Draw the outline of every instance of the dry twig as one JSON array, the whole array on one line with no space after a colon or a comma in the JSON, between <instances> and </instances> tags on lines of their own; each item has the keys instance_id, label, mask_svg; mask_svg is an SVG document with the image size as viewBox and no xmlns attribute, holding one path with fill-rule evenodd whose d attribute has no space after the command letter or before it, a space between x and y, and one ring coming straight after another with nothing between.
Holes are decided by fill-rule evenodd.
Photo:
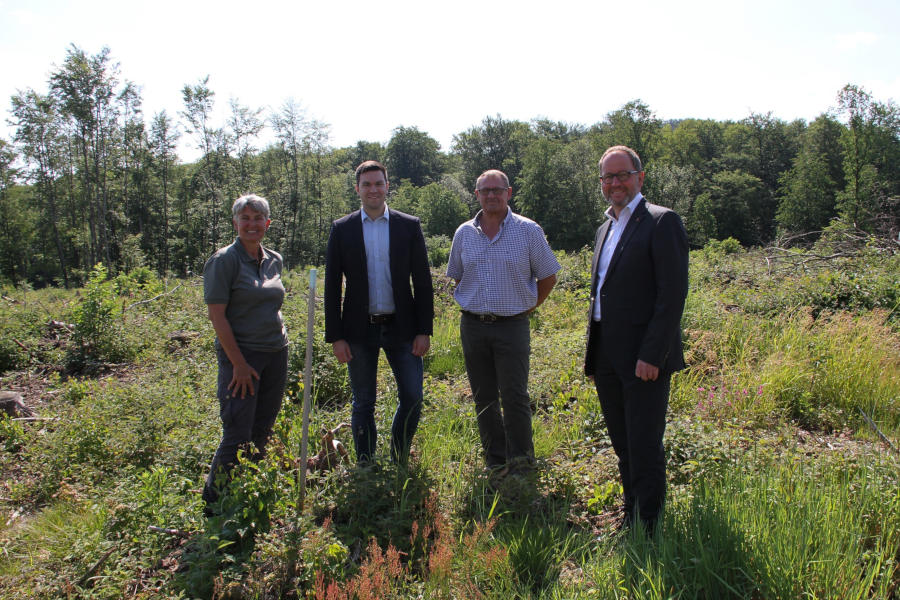
<instances>
[{"instance_id":1,"label":"dry twig","mask_svg":"<svg viewBox=\"0 0 900 600\"><path fill-rule=\"evenodd\" d=\"M878 427L875 423L865 412L861 407L858 407L860 412L870 427L874 430L881 440L887 444L889 448L900 455L900 451L882 431Z\"/></svg>"},{"instance_id":2,"label":"dry twig","mask_svg":"<svg viewBox=\"0 0 900 600\"><path fill-rule=\"evenodd\" d=\"M123 312L125 312L136 306L143 304L149 303L156 300L160 298L171 294L182 286L180 282L179 284L170 290L148 299L136 302L123 308Z\"/></svg>"},{"instance_id":3,"label":"dry twig","mask_svg":"<svg viewBox=\"0 0 900 600\"><path fill-rule=\"evenodd\" d=\"M114 546L108 550L81 578L78 583L79 586L83 586L97 571L102 565L112 554L115 551L116 547Z\"/></svg>"}]
</instances>

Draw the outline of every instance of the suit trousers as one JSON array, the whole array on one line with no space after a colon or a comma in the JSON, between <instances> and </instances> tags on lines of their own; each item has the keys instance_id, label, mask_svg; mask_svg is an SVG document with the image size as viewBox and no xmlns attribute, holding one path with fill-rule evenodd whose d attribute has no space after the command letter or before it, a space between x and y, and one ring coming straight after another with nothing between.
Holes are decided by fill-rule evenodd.
<instances>
[{"instance_id":1,"label":"suit trousers","mask_svg":"<svg viewBox=\"0 0 900 600\"><path fill-rule=\"evenodd\" d=\"M618 465L624 492L625 523L631 525L637 515L650 530L655 526L663 507L666 490L666 470L663 440L670 387L670 374L661 371L656 381L643 381L635 376L633 366L628 373L616 372L607 352L614 352L616 348L605 348L600 339L600 324L595 322L590 332L596 342L593 370L595 385L612 444L618 458Z\"/></svg>"},{"instance_id":2,"label":"suit trousers","mask_svg":"<svg viewBox=\"0 0 900 600\"><path fill-rule=\"evenodd\" d=\"M530 399L527 388L530 362L530 323L527 315L494 322L483 322L464 313L461 317L460 334L466 369L474 398L481 441L487 466L493 468L509 463L514 466L524 462L529 467L534 461Z\"/></svg>"}]
</instances>

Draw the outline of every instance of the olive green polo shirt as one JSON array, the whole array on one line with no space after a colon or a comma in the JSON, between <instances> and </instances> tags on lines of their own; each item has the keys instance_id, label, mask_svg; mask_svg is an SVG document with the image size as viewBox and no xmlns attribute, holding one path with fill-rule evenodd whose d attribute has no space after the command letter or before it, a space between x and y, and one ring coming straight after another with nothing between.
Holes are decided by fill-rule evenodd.
<instances>
[{"instance_id":1,"label":"olive green polo shirt","mask_svg":"<svg viewBox=\"0 0 900 600\"><path fill-rule=\"evenodd\" d=\"M225 314L239 346L247 349L265 351L277 351L289 344L281 313L285 292L281 279L283 263L281 255L276 252L262 248L263 257L261 262L250 256L239 240L235 239L234 243L217 251L206 263L203 274L204 280L204 303L209 304L226 304ZM217 338L216 347L221 347Z\"/></svg>"}]
</instances>

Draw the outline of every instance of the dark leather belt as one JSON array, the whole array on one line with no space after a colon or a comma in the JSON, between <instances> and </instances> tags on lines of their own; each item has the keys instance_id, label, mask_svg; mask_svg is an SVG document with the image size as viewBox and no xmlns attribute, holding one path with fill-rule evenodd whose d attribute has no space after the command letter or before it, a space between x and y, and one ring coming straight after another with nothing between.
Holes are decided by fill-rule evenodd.
<instances>
[{"instance_id":1,"label":"dark leather belt","mask_svg":"<svg viewBox=\"0 0 900 600\"><path fill-rule=\"evenodd\" d=\"M384 314L368 314L368 322L371 324L382 324L392 322L394 315L390 313L386 313Z\"/></svg>"},{"instance_id":2,"label":"dark leather belt","mask_svg":"<svg viewBox=\"0 0 900 600\"><path fill-rule=\"evenodd\" d=\"M528 314L525 312L507 316L491 314L490 313L484 314L474 313L469 311L461 310L462 314L479 321L488 323L518 319Z\"/></svg>"}]
</instances>

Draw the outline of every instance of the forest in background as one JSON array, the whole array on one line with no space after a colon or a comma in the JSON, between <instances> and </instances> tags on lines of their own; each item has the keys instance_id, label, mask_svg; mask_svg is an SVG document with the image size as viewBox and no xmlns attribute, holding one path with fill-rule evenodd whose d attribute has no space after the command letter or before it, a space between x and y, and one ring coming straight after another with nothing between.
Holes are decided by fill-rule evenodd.
<instances>
[{"instance_id":1,"label":"forest in background","mask_svg":"<svg viewBox=\"0 0 900 600\"><path fill-rule=\"evenodd\" d=\"M308 117L302 105L290 99L270 113L231 98L225 123L212 122L216 96L206 77L182 87L183 104L176 113L143 114L140 86L124 78L108 47L91 56L73 44L48 79L46 90L23 89L11 98L8 120L15 133L0 144L0 284L75 287L84 285L97 262L106 265L111 275L143 268L163 277L199 273L207 256L231 239L230 205L240 194L254 192L270 200L274 218L267 242L283 254L287 268L322 263L331 220L357 207L352 171L364 159L379 159L387 165L392 183L391 206L421 217L434 263L440 264L456 226L478 209L472 191L476 176L487 168L501 168L511 177L514 210L541 223L554 249L573 251L591 243L605 207L599 188L597 161L608 145L626 144L641 154L647 173L643 193L654 202L677 210L684 218L691 245L698 249L712 240L737 239L743 246L811 244L834 221L886 240L897 240L900 206L900 108L893 100L881 101L851 83L837 92L836 104L809 123L803 120L787 122L769 114L752 113L738 122L697 119L663 121L639 98L590 125L535 119L527 123L494 115L454 136L449 150L416 126L397 126L387 144L365 141L337 149L330 144L329 125ZM194 163L181 162L176 149L185 136L201 155ZM275 141L260 148L266 127Z\"/></svg>"}]
</instances>

